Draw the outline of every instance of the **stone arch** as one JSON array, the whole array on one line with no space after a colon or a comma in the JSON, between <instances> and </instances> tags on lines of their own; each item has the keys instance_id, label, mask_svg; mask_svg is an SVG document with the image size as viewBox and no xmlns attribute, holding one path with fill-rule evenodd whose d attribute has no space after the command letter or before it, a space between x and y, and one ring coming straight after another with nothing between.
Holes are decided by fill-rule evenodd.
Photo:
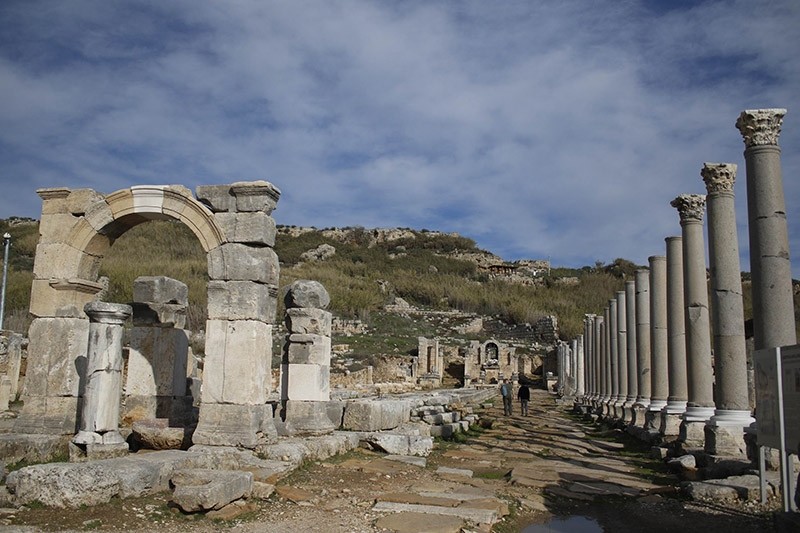
<instances>
[{"instance_id":1,"label":"stone arch","mask_svg":"<svg viewBox=\"0 0 800 533\"><path fill-rule=\"evenodd\" d=\"M21 433L50 433L69 434L75 431L82 376L80 359L85 359L88 339L88 322L83 306L94 299L103 286L97 283L100 262L114 241L132 227L151 220L176 220L190 228L207 253L209 273L206 372L196 443L252 447L263 441L263 436L275 434L271 406L266 403L271 372L272 326L276 304L279 267L274 251L275 223L271 216L281 192L269 182L259 181L197 187L197 200L188 188L177 185L138 185L106 195L88 189L51 188L37 191L43 202L32 289L29 365L33 370L23 410L14 428ZM247 309L242 309L242 294L250 295Z\"/></svg>"}]
</instances>

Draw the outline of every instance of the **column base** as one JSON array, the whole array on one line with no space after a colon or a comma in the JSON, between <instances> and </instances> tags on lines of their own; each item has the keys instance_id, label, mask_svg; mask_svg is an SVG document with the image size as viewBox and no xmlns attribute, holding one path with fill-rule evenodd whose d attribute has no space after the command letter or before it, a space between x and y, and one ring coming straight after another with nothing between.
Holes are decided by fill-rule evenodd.
<instances>
[{"instance_id":1,"label":"column base","mask_svg":"<svg viewBox=\"0 0 800 533\"><path fill-rule=\"evenodd\" d=\"M287 400L284 409L285 418L284 421L284 430L287 435L298 436L309 436L329 434L337 428L329 417L327 410L328 402L316 401L309 401Z\"/></svg>"},{"instance_id":2,"label":"column base","mask_svg":"<svg viewBox=\"0 0 800 533\"><path fill-rule=\"evenodd\" d=\"M687 401L683 400L668 400L666 405L663 409L663 411L669 414L678 414L682 415L686 411L687 407Z\"/></svg>"},{"instance_id":3,"label":"column base","mask_svg":"<svg viewBox=\"0 0 800 533\"><path fill-rule=\"evenodd\" d=\"M127 456L130 452L128 443L123 440L121 443L105 444L91 443L83 445L72 442L69 443L69 463L82 462L123 457Z\"/></svg>"},{"instance_id":4,"label":"column base","mask_svg":"<svg viewBox=\"0 0 800 533\"><path fill-rule=\"evenodd\" d=\"M686 418L684 418L680 425L679 436L679 440L682 444L684 449L705 449L705 432L706 422L701 420L697 421L686 420Z\"/></svg>"},{"instance_id":5,"label":"column base","mask_svg":"<svg viewBox=\"0 0 800 533\"><path fill-rule=\"evenodd\" d=\"M694 406L688 405L683 415L683 420L690 422L701 422L705 423L707 421L714 415L715 409L714 407L708 407Z\"/></svg>"},{"instance_id":6,"label":"column base","mask_svg":"<svg viewBox=\"0 0 800 533\"><path fill-rule=\"evenodd\" d=\"M673 413L667 412L665 407L665 409L661 411L659 433L665 437L678 437L680 434L680 426L682 422L682 413Z\"/></svg>"},{"instance_id":7,"label":"column base","mask_svg":"<svg viewBox=\"0 0 800 533\"><path fill-rule=\"evenodd\" d=\"M737 456L746 459L747 455L747 449L744 437L744 428L740 426L714 426L709 422L705 427L705 443L704 448L705 452L712 455L731 456Z\"/></svg>"},{"instance_id":8,"label":"column base","mask_svg":"<svg viewBox=\"0 0 800 533\"><path fill-rule=\"evenodd\" d=\"M249 405L201 403L198 425L192 437L193 444L197 444L213 446L230 446L254 449L259 445L277 441L277 433L273 417L273 409L271 404Z\"/></svg>"},{"instance_id":9,"label":"column base","mask_svg":"<svg viewBox=\"0 0 800 533\"><path fill-rule=\"evenodd\" d=\"M635 404L632 408L633 416L631 424L643 429L645 428L646 421L646 417L647 409L643 405Z\"/></svg>"},{"instance_id":10,"label":"column base","mask_svg":"<svg viewBox=\"0 0 800 533\"><path fill-rule=\"evenodd\" d=\"M715 409L714 414L709 420L709 425L716 427L734 427L745 428L750 426L756 420L751 415L749 410L731 410Z\"/></svg>"}]
</instances>

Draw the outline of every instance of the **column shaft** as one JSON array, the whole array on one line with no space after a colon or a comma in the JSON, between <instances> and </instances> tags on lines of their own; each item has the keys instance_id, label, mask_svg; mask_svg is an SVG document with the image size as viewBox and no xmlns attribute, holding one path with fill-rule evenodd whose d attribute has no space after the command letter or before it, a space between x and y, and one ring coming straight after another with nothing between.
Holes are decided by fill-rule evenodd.
<instances>
[{"instance_id":1,"label":"column shaft","mask_svg":"<svg viewBox=\"0 0 800 533\"><path fill-rule=\"evenodd\" d=\"M668 338L668 373L669 393L666 411L671 414L679 414L685 411L688 396L685 327L682 237L668 237L666 241L667 259Z\"/></svg>"},{"instance_id":2,"label":"column shaft","mask_svg":"<svg viewBox=\"0 0 800 533\"><path fill-rule=\"evenodd\" d=\"M631 407L635 402L638 392L637 365L637 353L636 306L636 292L634 280L628 280L625 285L626 307L627 347L627 365L628 387L626 402L626 407Z\"/></svg>"},{"instance_id":3,"label":"column shaft","mask_svg":"<svg viewBox=\"0 0 800 533\"><path fill-rule=\"evenodd\" d=\"M662 256L651 256L649 260L650 270L650 310L651 332L651 396L650 411L659 410L666 406L669 392L668 379L668 329L666 283L666 258Z\"/></svg>"},{"instance_id":4,"label":"column shaft","mask_svg":"<svg viewBox=\"0 0 800 533\"><path fill-rule=\"evenodd\" d=\"M622 406L627 398L628 392L627 347L627 327L625 291L617 291L616 296L617 304L616 308L617 314L617 350L618 372L618 384L619 388L618 405Z\"/></svg>"},{"instance_id":5,"label":"column shaft","mask_svg":"<svg viewBox=\"0 0 800 533\"><path fill-rule=\"evenodd\" d=\"M649 283L649 271L641 269L636 271L635 277L636 305L635 309L636 323L637 397L635 403L643 407L648 407L650 402L651 388L650 347L650 306Z\"/></svg>"}]
</instances>

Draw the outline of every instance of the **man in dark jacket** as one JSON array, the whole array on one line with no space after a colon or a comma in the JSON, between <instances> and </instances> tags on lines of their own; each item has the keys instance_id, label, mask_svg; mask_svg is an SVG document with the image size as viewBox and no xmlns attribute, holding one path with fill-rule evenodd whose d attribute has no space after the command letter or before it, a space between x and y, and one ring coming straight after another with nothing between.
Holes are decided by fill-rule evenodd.
<instances>
[{"instance_id":1,"label":"man in dark jacket","mask_svg":"<svg viewBox=\"0 0 800 533\"><path fill-rule=\"evenodd\" d=\"M530 391L527 385L523 384L519 388L517 396L521 403L521 414L524 416L528 416L528 405L530 398Z\"/></svg>"},{"instance_id":2,"label":"man in dark jacket","mask_svg":"<svg viewBox=\"0 0 800 533\"><path fill-rule=\"evenodd\" d=\"M500 390L503 402L504 410L504 415L508 416L512 414L512 387L506 378L501 385Z\"/></svg>"}]
</instances>

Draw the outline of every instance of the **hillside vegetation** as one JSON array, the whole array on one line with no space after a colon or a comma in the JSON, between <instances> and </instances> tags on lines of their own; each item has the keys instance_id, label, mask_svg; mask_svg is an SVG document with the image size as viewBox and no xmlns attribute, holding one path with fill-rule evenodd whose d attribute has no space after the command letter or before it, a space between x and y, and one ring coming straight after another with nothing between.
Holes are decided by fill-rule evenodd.
<instances>
[{"instance_id":1,"label":"hillside vegetation","mask_svg":"<svg viewBox=\"0 0 800 533\"><path fill-rule=\"evenodd\" d=\"M614 292L623 289L625 277L630 279L637 265L621 258L608 265L598 264L577 269L555 268L523 285L493 278L474 262L458 258L481 252L471 239L453 234L406 230L399 233L402 237L389 240L378 239L368 230L353 228L346 230L293 232L284 227L277 237L276 250L282 263L280 285L285 286L297 279L319 280L331 294L331 311L343 318L358 318L370 324L370 316L398 297L417 307L438 310L454 309L500 319L510 324L532 323L544 315L557 315L562 339L569 339L582 332L583 315L587 312L601 312ZM188 283L190 296L189 329L204 329L205 316L207 268L205 255L198 241L185 226L174 222L154 221L133 228L116 241L102 263L100 274L110 279L108 301L131 302L133 279L143 275L166 275ZM0 232L11 232L13 245L10 258L6 310L6 329L26 331L33 257L38 236L38 224L33 221L21 222L9 219L0 223ZM302 261L301 255L323 244L334 246L335 254L324 261ZM746 309L750 308L747 294Z\"/></svg>"}]
</instances>

